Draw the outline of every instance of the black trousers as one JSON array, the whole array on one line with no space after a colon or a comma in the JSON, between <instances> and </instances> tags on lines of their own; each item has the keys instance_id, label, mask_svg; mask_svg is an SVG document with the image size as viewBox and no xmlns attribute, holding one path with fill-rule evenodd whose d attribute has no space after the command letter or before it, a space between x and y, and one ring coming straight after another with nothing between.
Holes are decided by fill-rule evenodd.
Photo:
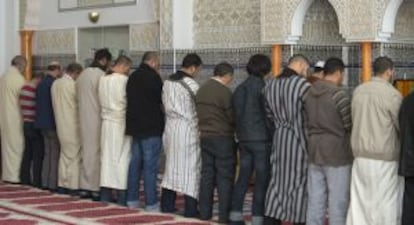
<instances>
[{"instance_id":1,"label":"black trousers","mask_svg":"<svg viewBox=\"0 0 414 225\"><path fill-rule=\"evenodd\" d=\"M405 186L403 200L402 220L402 225L413 225L414 223L414 177L405 177Z\"/></svg>"},{"instance_id":2,"label":"black trousers","mask_svg":"<svg viewBox=\"0 0 414 225\"><path fill-rule=\"evenodd\" d=\"M264 221L263 225L282 225L282 221L274 218L269 217L265 217L264 220ZM295 225L305 225L305 223L292 223Z\"/></svg>"},{"instance_id":3,"label":"black trousers","mask_svg":"<svg viewBox=\"0 0 414 225\"><path fill-rule=\"evenodd\" d=\"M165 213L174 213L176 210L175 206L176 196L176 192L168 189L162 188L161 201L161 211ZM184 216L187 217L198 217L197 200L187 195L184 195L185 206L184 207Z\"/></svg>"},{"instance_id":4,"label":"black trousers","mask_svg":"<svg viewBox=\"0 0 414 225\"><path fill-rule=\"evenodd\" d=\"M235 165L236 159L235 143L232 137L201 137L202 161L202 165L200 186L199 195L199 202L200 218L203 220L209 220L212 216L214 189L217 185L219 208L219 223L228 223L231 206L233 186L235 175Z\"/></svg>"},{"instance_id":5,"label":"black trousers","mask_svg":"<svg viewBox=\"0 0 414 225\"><path fill-rule=\"evenodd\" d=\"M42 161L43 163L44 148L43 137L40 130L34 128L33 122L24 122L24 131L25 147L22 159L20 170L20 180L22 184L32 185L41 188Z\"/></svg>"}]
</instances>

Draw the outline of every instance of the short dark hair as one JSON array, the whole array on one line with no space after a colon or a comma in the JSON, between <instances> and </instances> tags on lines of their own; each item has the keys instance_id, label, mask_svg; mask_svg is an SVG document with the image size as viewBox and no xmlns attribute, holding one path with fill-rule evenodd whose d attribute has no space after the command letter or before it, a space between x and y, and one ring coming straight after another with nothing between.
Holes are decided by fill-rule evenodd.
<instances>
[{"instance_id":1,"label":"short dark hair","mask_svg":"<svg viewBox=\"0 0 414 225\"><path fill-rule=\"evenodd\" d=\"M330 57L326 62L323 69L325 77L333 74L338 71L343 72L345 69L345 65L341 58L334 57Z\"/></svg>"},{"instance_id":2,"label":"short dark hair","mask_svg":"<svg viewBox=\"0 0 414 225\"><path fill-rule=\"evenodd\" d=\"M11 61L11 65L14 66L24 66L27 62L26 58L20 55L18 55L14 57L13 58Z\"/></svg>"},{"instance_id":3,"label":"short dark hair","mask_svg":"<svg viewBox=\"0 0 414 225\"><path fill-rule=\"evenodd\" d=\"M302 61L308 64L310 64L310 62L307 57L302 54L296 54L294 55L289 58L288 65L290 65L290 64L295 62Z\"/></svg>"},{"instance_id":4,"label":"short dark hair","mask_svg":"<svg viewBox=\"0 0 414 225\"><path fill-rule=\"evenodd\" d=\"M61 66L56 64L51 64L47 66L47 70L50 71L61 70Z\"/></svg>"},{"instance_id":5,"label":"short dark hair","mask_svg":"<svg viewBox=\"0 0 414 225\"><path fill-rule=\"evenodd\" d=\"M144 62L152 60L157 59L159 58L159 54L157 52L153 51L148 51L146 52L145 52L142 58L142 62Z\"/></svg>"},{"instance_id":6,"label":"short dark hair","mask_svg":"<svg viewBox=\"0 0 414 225\"><path fill-rule=\"evenodd\" d=\"M182 67L184 68L188 68L192 66L198 67L201 66L202 62L201 58L195 53L190 53L185 56L182 63Z\"/></svg>"},{"instance_id":7,"label":"short dark hair","mask_svg":"<svg viewBox=\"0 0 414 225\"><path fill-rule=\"evenodd\" d=\"M118 57L115 61L114 65L132 65L132 60L128 57L124 55L122 55Z\"/></svg>"},{"instance_id":8,"label":"short dark hair","mask_svg":"<svg viewBox=\"0 0 414 225\"><path fill-rule=\"evenodd\" d=\"M82 72L83 68L79 63L73 63L69 64L66 68L66 73L71 74L80 74Z\"/></svg>"},{"instance_id":9,"label":"short dark hair","mask_svg":"<svg viewBox=\"0 0 414 225\"><path fill-rule=\"evenodd\" d=\"M234 71L234 70L232 65L226 62L222 62L218 64L217 64L214 69L214 76L221 77L225 76L226 75L233 75Z\"/></svg>"},{"instance_id":10,"label":"short dark hair","mask_svg":"<svg viewBox=\"0 0 414 225\"><path fill-rule=\"evenodd\" d=\"M94 59L96 61L97 61L104 59L108 59L106 60L111 61L112 59L112 55L107 48L102 48L104 49L100 49L95 52Z\"/></svg>"},{"instance_id":11,"label":"short dark hair","mask_svg":"<svg viewBox=\"0 0 414 225\"><path fill-rule=\"evenodd\" d=\"M394 64L392 60L388 57L384 56L380 57L379 57L374 61L373 66L374 75L380 75L382 74L389 69L391 69L391 71L394 67Z\"/></svg>"},{"instance_id":12,"label":"short dark hair","mask_svg":"<svg viewBox=\"0 0 414 225\"><path fill-rule=\"evenodd\" d=\"M250 58L246 66L247 73L250 75L261 77L263 77L268 74L271 70L271 62L269 57L265 55L261 54L257 54L250 57Z\"/></svg>"}]
</instances>

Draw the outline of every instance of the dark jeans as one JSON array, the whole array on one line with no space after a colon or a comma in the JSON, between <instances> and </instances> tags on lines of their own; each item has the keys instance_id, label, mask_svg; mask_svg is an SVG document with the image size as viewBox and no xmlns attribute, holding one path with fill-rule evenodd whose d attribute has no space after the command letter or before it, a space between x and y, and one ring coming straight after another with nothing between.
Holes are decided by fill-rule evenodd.
<instances>
[{"instance_id":1,"label":"dark jeans","mask_svg":"<svg viewBox=\"0 0 414 225\"><path fill-rule=\"evenodd\" d=\"M232 137L201 137L202 161L201 180L200 182L199 199L200 219L207 220L212 217L213 197L215 185L217 185L219 208L219 223L227 223L229 219L229 215L231 207L231 200L235 171L235 144Z\"/></svg>"},{"instance_id":2,"label":"dark jeans","mask_svg":"<svg viewBox=\"0 0 414 225\"><path fill-rule=\"evenodd\" d=\"M402 220L402 225L413 225L414 223L414 212L413 214L414 208L414 177L405 177L405 186L403 200Z\"/></svg>"},{"instance_id":3,"label":"dark jeans","mask_svg":"<svg viewBox=\"0 0 414 225\"><path fill-rule=\"evenodd\" d=\"M22 184L27 184L27 185L31 184L36 187L40 188L41 186L42 160L43 161L44 150L43 137L40 130L34 128L33 122L24 122L24 135L25 147L22 159L20 171L20 179Z\"/></svg>"},{"instance_id":4,"label":"dark jeans","mask_svg":"<svg viewBox=\"0 0 414 225\"><path fill-rule=\"evenodd\" d=\"M42 168L42 187L52 190L56 190L58 181L58 165L60 153L60 146L56 131L50 129L42 130L44 141L44 156Z\"/></svg>"},{"instance_id":5,"label":"dark jeans","mask_svg":"<svg viewBox=\"0 0 414 225\"><path fill-rule=\"evenodd\" d=\"M144 189L146 205L146 210L154 210L158 208L157 201L157 183L158 167L162 145L161 137L151 137L143 139L135 138L134 137L131 150L132 154L129 167L128 173L127 202L128 206L133 208L137 208L139 204L139 183L141 176L143 176L144 184Z\"/></svg>"},{"instance_id":6,"label":"dark jeans","mask_svg":"<svg viewBox=\"0 0 414 225\"><path fill-rule=\"evenodd\" d=\"M115 191L116 197L116 203L123 206L126 206L126 190L118 190L110 188L102 187L101 188L100 194L101 200L102 202L106 202L110 203L113 202L113 191Z\"/></svg>"},{"instance_id":7,"label":"dark jeans","mask_svg":"<svg viewBox=\"0 0 414 225\"><path fill-rule=\"evenodd\" d=\"M270 175L270 143L266 142L243 142L239 144L239 173L234 188L232 203L232 214L236 213L241 216L238 218L231 218L232 221L238 221L243 220L242 215L245 195L247 191L252 173L255 170L255 183L253 199L252 212L252 217L263 217L266 192L268 186Z\"/></svg>"},{"instance_id":8,"label":"dark jeans","mask_svg":"<svg viewBox=\"0 0 414 225\"><path fill-rule=\"evenodd\" d=\"M174 213L176 210L175 206L176 196L176 192L168 189L163 188L162 190L161 201L161 211L165 213ZM185 205L184 212L184 216L187 217L197 217L198 215L197 204L197 200L189 196L185 195L184 196Z\"/></svg>"}]
</instances>

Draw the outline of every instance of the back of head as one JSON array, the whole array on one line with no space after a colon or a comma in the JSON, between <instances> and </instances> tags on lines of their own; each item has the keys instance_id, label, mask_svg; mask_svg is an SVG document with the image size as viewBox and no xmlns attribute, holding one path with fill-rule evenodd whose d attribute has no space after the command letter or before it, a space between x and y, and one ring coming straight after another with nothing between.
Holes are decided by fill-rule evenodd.
<instances>
[{"instance_id":1,"label":"back of head","mask_svg":"<svg viewBox=\"0 0 414 225\"><path fill-rule=\"evenodd\" d=\"M47 70L51 72L58 70L62 70L61 69L60 63L56 61L53 61L49 63L47 67Z\"/></svg>"},{"instance_id":2,"label":"back of head","mask_svg":"<svg viewBox=\"0 0 414 225\"><path fill-rule=\"evenodd\" d=\"M69 64L66 68L66 73L71 75L75 74L76 75L81 73L83 69L83 67L78 63L73 63Z\"/></svg>"},{"instance_id":3,"label":"back of head","mask_svg":"<svg viewBox=\"0 0 414 225\"><path fill-rule=\"evenodd\" d=\"M329 76L337 72L337 71L342 72L345 70L345 66L343 61L342 60L342 59L334 57L330 57L326 62L323 69L324 73L325 76Z\"/></svg>"},{"instance_id":4,"label":"back of head","mask_svg":"<svg viewBox=\"0 0 414 225\"><path fill-rule=\"evenodd\" d=\"M111 61L112 59L112 55L107 48L102 48L104 49L100 49L96 51L94 57L94 61L99 61L105 59L108 61Z\"/></svg>"},{"instance_id":5,"label":"back of head","mask_svg":"<svg viewBox=\"0 0 414 225\"><path fill-rule=\"evenodd\" d=\"M132 64L132 60L128 57L124 55L122 55L118 57L115 61L114 66L118 66L122 65L127 66L131 66Z\"/></svg>"},{"instance_id":6,"label":"back of head","mask_svg":"<svg viewBox=\"0 0 414 225\"><path fill-rule=\"evenodd\" d=\"M379 57L374 61L373 66L374 75L376 76L384 74L388 69L393 70L394 68L394 64L392 60L388 57L384 56L380 57Z\"/></svg>"},{"instance_id":7,"label":"back of head","mask_svg":"<svg viewBox=\"0 0 414 225\"><path fill-rule=\"evenodd\" d=\"M23 73L27 64L27 61L23 56L19 55L17 56L15 56L11 61L11 65L15 67L21 72Z\"/></svg>"},{"instance_id":8,"label":"back of head","mask_svg":"<svg viewBox=\"0 0 414 225\"><path fill-rule=\"evenodd\" d=\"M233 75L234 71L233 66L226 62L222 62L215 66L214 71L214 76L217 77L222 77L226 75Z\"/></svg>"},{"instance_id":9,"label":"back of head","mask_svg":"<svg viewBox=\"0 0 414 225\"><path fill-rule=\"evenodd\" d=\"M296 54L291 57L290 58L288 62L288 66L289 66L296 63L305 63L309 65L310 64L308 58L305 56L301 54Z\"/></svg>"},{"instance_id":10,"label":"back of head","mask_svg":"<svg viewBox=\"0 0 414 225\"><path fill-rule=\"evenodd\" d=\"M142 62L141 60L142 63L147 62L149 62L155 60L159 60L159 54L157 52L151 51L147 51L149 52L145 52L142 58Z\"/></svg>"},{"instance_id":11,"label":"back of head","mask_svg":"<svg viewBox=\"0 0 414 225\"><path fill-rule=\"evenodd\" d=\"M249 75L257 76L259 77L263 77L270 73L271 69L271 62L269 57L265 55L261 54L255 54L257 55L253 55L249 60L247 64L246 69Z\"/></svg>"},{"instance_id":12,"label":"back of head","mask_svg":"<svg viewBox=\"0 0 414 225\"><path fill-rule=\"evenodd\" d=\"M193 66L196 67L200 67L202 63L202 61L200 57L195 53L190 53L185 56L182 63L182 67L185 68L189 68Z\"/></svg>"}]
</instances>

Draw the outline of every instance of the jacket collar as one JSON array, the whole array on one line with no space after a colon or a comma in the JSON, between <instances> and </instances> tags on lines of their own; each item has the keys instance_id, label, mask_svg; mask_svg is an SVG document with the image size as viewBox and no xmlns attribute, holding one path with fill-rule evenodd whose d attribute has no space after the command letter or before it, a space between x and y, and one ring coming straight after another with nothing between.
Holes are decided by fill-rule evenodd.
<instances>
[{"instance_id":1,"label":"jacket collar","mask_svg":"<svg viewBox=\"0 0 414 225\"><path fill-rule=\"evenodd\" d=\"M287 78L292 76L296 76L298 75L297 72L292 69L291 69L287 67L282 71L282 72L279 77L280 78Z\"/></svg>"},{"instance_id":2,"label":"jacket collar","mask_svg":"<svg viewBox=\"0 0 414 225\"><path fill-rule=\"evenodd\" d=\"M384 79L378 77L374 77L370 80L374 82L379 82L384 84L392 86L391 83Z\"/></svg>"},{"instance_id":3,"label":"jacket collar","mask_svg":"<svg viewBox=\"0 0 414 225\"><path fill-rule=\"evenodd\" d=\"M143 70L147 70L148 72L148 70L158 74L158 72L150 66L149 65L145 63L141 63L139 67L139 68Z\"/></svg>"},{"instance_id":4,"label":"jacket collar","mask_svg":"<svg viewBox=\"0 0 414 225\"><path fill-rule=\"evenodd\" d=\"M178 71L174 74L169 77L169 79L175 81L183 79L185 77L189 77L187 78L195 79L190 75L188 74L183 71L180 70Z\"/></svg>"}]
</instances>

